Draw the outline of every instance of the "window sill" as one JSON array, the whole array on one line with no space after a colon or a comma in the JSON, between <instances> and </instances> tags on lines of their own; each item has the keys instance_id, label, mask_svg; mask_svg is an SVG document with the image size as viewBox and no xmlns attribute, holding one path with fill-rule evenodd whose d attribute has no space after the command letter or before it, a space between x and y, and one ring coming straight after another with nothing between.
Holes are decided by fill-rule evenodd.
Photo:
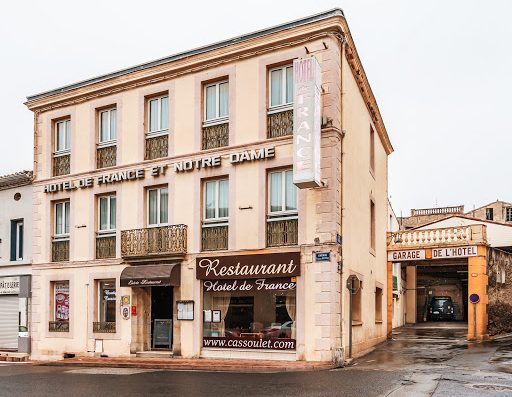
<instances>
[{"instance_id":1,"label":"window sill","mask_svg":"<svg viewBox=\"0 0 512 397\"><path fill-rule=\"evenodd\" d=\"M363 325L363 322L361 321L352 321L352 327L361 326Z\"/></svg>"},{"instance_id":2,"label":"window sill","mask_svg":"<svg viewBox=\"0 0 512 397\"><path fill-rule=\"evenodd\" d=\"M71 154L71 150L69 149L65 150L56 152L53 153L53 157L59 157L69 155Z\"/></svg>"},{"instance_id":3,"label":"window sill","mask_svg":"<svg viewBox=\"0 0 512 397\"><path fill-rule=\"evenodd\" d=\"M162 131L147 132L146 135L146 139L148 139L161 136L168 135L169 133L169 131L167 130L160 130Z\"/></svg>"},{"instance_id":4,"label":"window sill","mask_svg":"<svg viewBox=\"0 0 512 397\"><path fill-rule=\"evenodd\" d=\"M220 125L224 124L229 123L229 117L225 117L227 118L222 118L205 121L203 123L203 127L209 127L217 125Z\"/></svg>"},{"instance_id":5,"label":"window sill","mask_svg":"<svg viewBox=\"0 0 512 397\"><path fill-rule=\"evenodd\" d=\"M117 140L112 140L114 141L99 142L97 145L97 149L102 148L116 146L117 144Z\"/></svg>"},{"instance_id":6,"label":"window sill","mask_svg":"<svg viewBox=\"0 0 512 397\"><path fill-rule=\"evenodd\" d=\"M384 322L381 320L375 320L375 324L381 324Z\"/></svg>"},{"instance_id":7,"label":"window sill","mask_svg":"<svg viewBox=\"0 0 512 397\"><path fill-rule=\"evenodd\" d=\"M229 222L227 219L218 219L220 220L208 221L203 221L202 227L205 228L217 227L224 226L228 226Z\"/></svg>"},{"instance_id":8,"label":"window sill","mask_svg":"<svg viewBox=\"0 0 512 397\"><path fill-rule=\"evenodd\" d=\"M272 114L284 112L288 111L293 110L293 104L289 104L285 105L268 108L267 114Z\"/></svg>"}]
</instances>

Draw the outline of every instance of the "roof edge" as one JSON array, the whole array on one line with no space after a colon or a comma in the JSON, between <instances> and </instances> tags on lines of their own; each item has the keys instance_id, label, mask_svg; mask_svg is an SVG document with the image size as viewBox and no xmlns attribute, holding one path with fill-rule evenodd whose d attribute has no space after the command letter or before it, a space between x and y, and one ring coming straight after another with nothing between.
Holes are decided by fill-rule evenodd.
<instances>
[{"instance_id":1,"label":"roof edge","mask_svg":"<svg viewBox=\"0 0 512 397\"><path fill-rule=\"evenodd\" d=\"M340 16L344 18L344 14L342 8L333 8L333 9L309 16L252 32L189 50L126 68L63 86L26 97L27 103L33 101L45 98L96 83L104 81L127 74L147 69L184 58L204 53L238 43L285 30L336 16Z\"/></svg>"}]
</instances>

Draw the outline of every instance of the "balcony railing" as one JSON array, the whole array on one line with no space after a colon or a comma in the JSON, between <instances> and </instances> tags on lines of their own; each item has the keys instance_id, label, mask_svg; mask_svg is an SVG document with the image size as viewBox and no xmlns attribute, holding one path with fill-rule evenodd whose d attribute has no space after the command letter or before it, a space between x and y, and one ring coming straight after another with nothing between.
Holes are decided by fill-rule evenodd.
<instances>
[{"instance_id":1,"label":"balcony railing","mask_svg":"<svg viewBox=\"0 0 512 397\"><path fill-rule=\"evenodd\" d=\"M229 122L207 126L203 126L202 133L202 150L223 147L229 145Z\"/></svg>"},{"instance_id":2,"label":"balcony railing","mask_svg":"<svg viewBox=\"0 0 512 397\"><path fill-rule=\"evenodd\" d=\"M267 115L267 138L272 138L284 136L293 134L293 110L284 111L275 113L271 113Z\"/></svg>"},{"instance_id":3,"label":"balcony railing","mask_svg":"<svg viewBox=\"0 0 512 397\"><path fill-rule=\"evenodd\" d=\"M416 209L411 209L411 216L422 216L439 215L458 214L462 214L464 211L464 204L459 206L444 207L438 208Z\"/></svg>"},{"instance_id":4,"label":"balcony railing","mask_svg":"<svg viewBox=\"0 0 512 397\"><path fill-rule=\"evenodd\" d=\"M388 250L412 249L417 248L444 246L450 245L455 246L460 245L487 244L486 225L469 225L465 226L431 229L421 229L391 233L388 233Z\"/></svg>"},{"instance_id":5,"label":"balcony railing","mask_svg":"<svg viewBox=\"0 0 512 397\"><path fill-rule=\"evenodd\" d=\"M267 247L287 246L292 245L298 245L298 219L294 218L286 219L280 218L276 220L268 219L267 222L267 231L266 235L267 239Z\"/></svg>"},{"instance_id":6,"label":"balcony railing","mask_svg":"<svg viewBox=\"0 0 512 397\"><path fill-rule=\"evenodd\" d=\"M212 226L204 225L202 229L202 242L201 246L203 251L228 250L228 225Z\"/></svg>"},{"instance_id":7,"label":"balcony railing","mask_svg":"<svg viewBox=\"0 0 512 397\"><path fill-rule=\"evenodd\" d=\"M69 332L69 321L49 321L49 329L48 327L49 332Z\"/></svg>"},{"instance_id":8,"label":"balcony railing","mask_svg":"<svg viewBox=\"0 0 512 397\"><path fill-rule=\"evenodd\" d=\"M97 167L98 169L115 166L116 164L116 159L117 145L110 145L112 146L97 147Z\"/></svg>"},{"instance_id":9,"label":"balcony railing","mask_svg":"<svg viewBox=\"0 0 512 397\"><path fill-rule=\"evenodd\" d=\"M115 333L116 331L116 322L93 322L93 332L96 333Z\"/></svg>"},{"instance_id":10,"label":"balcony railing","mask_svg":"<svg viewBox=\"0 0 512 397\"><path fill-rule=\"evenodd\" d=\"M69 241L68 239L66 240L53 240L52 243L52 262L70 261L69 260Z\"/></svg>"},{"instance_id":11,"label":"balcony railing","mask_svg":"<svg viewBox=\"0 0 512 397\"><path fill-rule=\"evenodd\" d=\"M57 176L66 175L70 174L70 154L64 154L66 155L62 155L54 156L53 161L53 176Z\"/></svg>"},{"instance_id":12,"label":"balcony railing","mask_svg":"<svg viewBox=\"0 0 512 397\"><path fill-rule=\"evenodd\" d=\"M98 235L96 238L96 258L99 259L116 258L116 236L104 236Z\"/></svg>"},{"instance_id":13,"label":"balcony railing","mask_svg":"<svg viewBox=\"0 0 512 397\"><path fill-rule=\"evenodd\" d=\"M147 137L145 144L145 159L149 160L166 157L168 156L168 134L161 135L154 137Z\"/></svg>"},{"instance_id":14,"label":"balcony railing","mask_svg":"<svg viewBox=\"0 0 512 397\"><path fill-rule=\"evenodd\" d=\"M124 258L139 258L149 256L182 256L186 254L187 250L187 225L175 225L121 231L121 256Z\"/></svg>"}]
</instances>

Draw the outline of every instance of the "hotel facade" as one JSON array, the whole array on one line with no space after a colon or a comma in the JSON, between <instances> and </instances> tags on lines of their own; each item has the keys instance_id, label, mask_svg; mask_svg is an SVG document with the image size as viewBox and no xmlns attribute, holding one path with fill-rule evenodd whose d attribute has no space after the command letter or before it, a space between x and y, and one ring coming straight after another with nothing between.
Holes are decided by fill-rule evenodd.
<instances>
[{"instance_id":1,"label":"hotel facade","mask_svg":"<svg viewBox=\"0 0 512 397\"><path fill-rule=\"evenodd\" d=\"M347 355L351 327L354 355L386 339L388 276L386 268L387 190L387 157L393 150L341 9L337 9L29 97L26 105L34 112L35 128L32 305L32 359L59 359L65 354L123 356L157 354L187 357L275 359L342 362ZM349 303L348 277L357 278L359 287Z\"/></svg>"}]
</instances>

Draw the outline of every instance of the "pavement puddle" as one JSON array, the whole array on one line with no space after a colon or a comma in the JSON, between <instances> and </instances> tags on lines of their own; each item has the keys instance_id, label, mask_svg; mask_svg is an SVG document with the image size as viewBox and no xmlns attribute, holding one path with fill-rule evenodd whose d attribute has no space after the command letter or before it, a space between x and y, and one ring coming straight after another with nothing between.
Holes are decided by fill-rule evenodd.
<instances>
[{"instance_id":1,"label":"pavement puddle","mask_svg":"<svg viewBox=\"0 0 512 397\"><path fill-rule=\"evenodd\" d=\"M126 368L81 368L79 369L75 369L64 371L67 373L77 374L94 375L132 375L141 373L156 372L162 371L158 369L148 369Z\"/></svg>"}]
</instances>

